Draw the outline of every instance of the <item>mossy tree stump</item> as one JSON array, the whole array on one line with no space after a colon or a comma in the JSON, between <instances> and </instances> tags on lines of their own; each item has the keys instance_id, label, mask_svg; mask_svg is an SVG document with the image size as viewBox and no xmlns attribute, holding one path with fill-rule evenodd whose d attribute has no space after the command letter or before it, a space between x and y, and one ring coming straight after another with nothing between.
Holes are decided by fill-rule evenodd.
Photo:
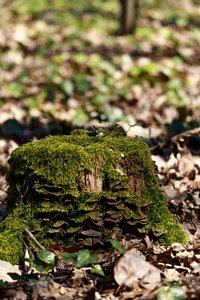
<instances>
[{"instance_id":1,"label":"mossy tree stump","mask_svg":"<svg viewBox=\"0 0 200 300\"><path fill-rule=\"evenodd\" d=\"M61 242L65 245L71 245L82 241L88 245L98 241L103 242L109 238L116 232L124 234L128 232L133 233L147 233L151 231L160 242L167 244L174 242L187 242L186 237L173 215L168 211L165 197L160 189L154 174L155 166L151 159L149 148L145 143L138 140L129 138L119 133L110 133L101 137L97 136L91 136L86 130L74 131L71 136L54 136L25 144L13 151L9 161L10 169L7 175L7 180L9 185L7 201L8 212L6 218L0 226L0 258L15 263L23 256L23 227L28 228L34 235L38 241L44 245Z\"/></svg>"}]
</instances>

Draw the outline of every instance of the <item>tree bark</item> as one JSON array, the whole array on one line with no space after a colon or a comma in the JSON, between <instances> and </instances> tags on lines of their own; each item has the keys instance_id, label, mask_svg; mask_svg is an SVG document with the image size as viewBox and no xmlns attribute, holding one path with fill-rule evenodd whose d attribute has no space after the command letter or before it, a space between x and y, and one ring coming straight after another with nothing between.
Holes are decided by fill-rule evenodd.
<instances>
[{"instance_id":1,"label":"tree bark","mask_svg":"<svg viewBox=\"0 0 200 300\"><path fill-rule=\"evenodd\" d=\"M134 33L134 32L136 28L136 23L138 14L139 6L139 0L120 0L121 6L122 7L121 12L121 34L129 34Z\"/></svg>"}]
</instances>

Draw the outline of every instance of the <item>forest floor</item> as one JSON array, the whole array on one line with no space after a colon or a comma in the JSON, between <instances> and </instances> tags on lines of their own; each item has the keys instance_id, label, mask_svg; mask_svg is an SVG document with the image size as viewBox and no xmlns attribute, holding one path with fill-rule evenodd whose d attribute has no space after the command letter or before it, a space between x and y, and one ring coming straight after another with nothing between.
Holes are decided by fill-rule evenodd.
<instances>
[{"instance_id":1,"label":"forest floor","mask_svg":"<svg viewBox=\"0 0 200 300\"><path fill-rule=\"evenodd\" d=\"M145 240L135 237L125 236L121 244L125 249L136 248L151 264L160 269L163 280L156 283L138 280L130 286L118 285L114 276L116 262L121 255L116 249L110 253L105 249L107 269L104 276L91 276L87 268L63 267L62 279L55 279L51 282L38 280L33 290L26 287L23 280L13 283L9 286L0 283L0 299L144 299L184 299L184 291L189 299L200 299L200 244L199 240L200 198L200 76L199 68L200 58L200 7L197 1L182 0L176 3L172 1L144 1L135 34L124 36L116 35L120 25L117 18L120 7L116 0L99 1L84 1L84 5L76 2L71 3L61 0L55 2L41 1L36 6L33 0L24 3L20 0L1 2L0 19L0 197L1 204L0 215L1 221L6 211L5 201L7 189L5 176L9 166L7 162L12 151L24 143L50 135L69 134L73 129L80 128L90 129L94 126L99 127L118 124L132 137L142 137L148 144L159 171L158 175L161 188L166 195L168 206L186 232L189 241L188 245L174 244L168 247L154 246L147 236ZM125 271L132 276L134 271L129 269ZM129 127L136 124L140 126Z\"/></svg>"}]
</instances>

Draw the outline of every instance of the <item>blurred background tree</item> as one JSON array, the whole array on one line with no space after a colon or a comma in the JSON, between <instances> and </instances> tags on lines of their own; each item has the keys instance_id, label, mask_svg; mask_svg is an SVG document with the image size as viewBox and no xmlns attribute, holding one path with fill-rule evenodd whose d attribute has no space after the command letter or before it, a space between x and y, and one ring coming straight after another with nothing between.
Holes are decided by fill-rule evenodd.
<instances>
[{"instance_id":1,"label":"blurred background tree","mask_svg":"<svg viewBox=\"0 0 200 300\"><path fill-rule=\"evenodd\" d=\"M121 25L120 32L122 34L130 34L134 32L136 28L137 19L139 7L139 0L120 0L121 8L121 12L120 21Z\"/></svg>"}]
</instances>

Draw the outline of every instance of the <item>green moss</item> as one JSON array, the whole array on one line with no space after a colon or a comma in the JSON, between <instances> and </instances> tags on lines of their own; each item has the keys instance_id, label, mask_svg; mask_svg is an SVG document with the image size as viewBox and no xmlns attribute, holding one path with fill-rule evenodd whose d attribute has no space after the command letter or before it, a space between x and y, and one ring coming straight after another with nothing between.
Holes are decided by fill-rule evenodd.
<instances>
[{"instance_id":1,"label":"green moss","mask_svg":"<svg viewBox=\"0 0 200 300\"><path fill-rule=\"evenodd\" d=\"M73 132L72 136L55 136L26 144L14 150L9 161L10 169L7 175L7 179L9 186L7 201L8 211L7 217L0 226L0 235L4 236L4 242L0 243L0 259L5 259L11 262L16 262L23 257L23 246L21 237L17 239L23 232L23 226L31 230L38 241L44 245L61 242L65 245L69 245L82 241L92 241L95 237L91 236L91 230L99 231L98 238L103 242L115 232L121 232L146 233L151 231L162 243L169 244L173 242L187 242L186 237L173 215L168 211L165 198L159 187L154 174L154 164L151 160L150 151L146 144L136 139L127 138L123 134L115 133L106 134L102 137L92 136L87 131L79 130ZM9 251L1 251L3 247ZM18 243L16 247L15 238Z\"/></svg>"},{"instance_id":2,"label":"green moss","mask_svg":"<svg viewBox=\"0 0 200 300\"><path fill-rule=\"evenodd\" d=\"M22 226L17 215L17 213L15 209L12 214L11 212L1 224L0 239L0 259L7 261L9 261L14 264L14 263L19 262L19 259L24 257L24 251L23 238L21 234L19 234L23 232Z\"/></svg>"}]
</instances>

